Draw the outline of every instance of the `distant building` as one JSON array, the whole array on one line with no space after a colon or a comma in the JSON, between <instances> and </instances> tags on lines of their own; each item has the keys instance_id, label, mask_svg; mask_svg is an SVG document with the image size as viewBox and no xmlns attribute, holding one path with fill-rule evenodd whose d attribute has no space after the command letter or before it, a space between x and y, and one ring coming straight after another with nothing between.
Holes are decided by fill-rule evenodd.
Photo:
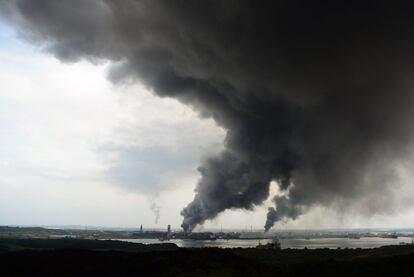
<instances>
[{"instance_id":1,"label":"distant building","mask_svg":"<svg viewBox=\"0 0 414 277\"><path fill-rule=\"evenodd\" d=\"M167 233L171 233L171 225L169 224L167 228Z\"/></svg>"},{"instance_id":2,"label":"distant building","mask_svg":"<svg viewBox=\"0 0 414 277\"><path fill-rule=\"evenodd\" d=\"M143 227L141 223L140 228L140 232L144 231L143 230Z\"/></svg>"},{"instance_id":3,"label":"distant building","mask_svg":"<svg viewBox=\"0 0 414 277\"><path fill-rule=\"evenodd\" d=\"M280 242L278 238L273 238L272 242L262 245L259 240L259 244L255 247L258 249L272 249L276 250L281 249L281 247Z\"/></svg>"}]
</instances>

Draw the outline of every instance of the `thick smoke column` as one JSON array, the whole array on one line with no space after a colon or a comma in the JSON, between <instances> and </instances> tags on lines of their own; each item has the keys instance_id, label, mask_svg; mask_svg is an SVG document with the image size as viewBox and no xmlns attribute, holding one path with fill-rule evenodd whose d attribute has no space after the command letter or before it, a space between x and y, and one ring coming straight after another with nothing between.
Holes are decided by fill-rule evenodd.
<instances>
[{"instance_id":1,"label":"thick smoke column","mask_svg":"<svg viewBox=\"0 0 414 277\"><path fill-rule=\"evenodd\" d=\"M273 226L274 222L276 222L284 218L295 219L302 213L301 208L295 203L290 201L286 197L282 196L278 197L278 196L274 198L274 202L277 203L277 210L271 206L268 210L267 218L265 226L265 231L267 231Z\"/></svg>"},{"instance_id":2,"label":"thick smoke column","mask_svg":"<svg viewBox=\"0 0 414 277\"><path fill-rule=\"evenodd\" d=\"M396 166L410 157L413 138L413 88L414 10L410 6L394 1L254 1L178 1L130 0L116 1L82 0L70 1L48 0L16 1L2 1L0 6L4 16L18 27L23 37L42 46L63 61L73 61L85 58L93 61L110 60L115 63L109 76L113 82L137 79L153 89L160 96L173 97L196 108L203 117L211 117L227 131L224 152L208 160L199 167L201 177L196 187L194 200L182 211L184 229L189 230L227 209L251 209L263 202L269 195L269 182L276 181L285 196L275 196L275 207L269 209L266 230L272 227L275 221L297 217L315 205L345 207L364 202L362 213L382 212L393 205L392 192Z\"/></svg>"}]
</instances>

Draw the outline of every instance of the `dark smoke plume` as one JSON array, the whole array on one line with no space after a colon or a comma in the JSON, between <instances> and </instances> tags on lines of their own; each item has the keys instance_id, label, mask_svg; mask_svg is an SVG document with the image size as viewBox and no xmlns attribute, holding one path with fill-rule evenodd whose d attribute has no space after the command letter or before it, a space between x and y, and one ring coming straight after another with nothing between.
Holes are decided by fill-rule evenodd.
<instances>
[{"instance_id":1,"label":"dark smoke plume","mask_svg":"<svg viewBox=\"0 0 414 277\"><path fill-rule=\"evenodd\" d=\"M194 200L182 211L184 229L189 230L227 209L251 209L263 202L269 195L269 182L276 181L286 196L275 196L275 208L269 208L266 229L271 228L275 221L297 217L315 205L345 208L358 202L368 203L362 208L364 213L380 212L393 206L392 192L398 165L409 159L414 135L413 121L414 9L404 1L311 1L307 0L243 1L126 0L120 1L78 0L12 0L1 2L2 15L19 28L21 36L41 46L63 61L86 59L96 62L108 60L115 62L109 77L114 82L138 79L160 96L173 97L196 108L203 117L211 117L227 131L224 152L206 161L199 169L201 177L196 187Z\"/></svg>"}]
</instances>

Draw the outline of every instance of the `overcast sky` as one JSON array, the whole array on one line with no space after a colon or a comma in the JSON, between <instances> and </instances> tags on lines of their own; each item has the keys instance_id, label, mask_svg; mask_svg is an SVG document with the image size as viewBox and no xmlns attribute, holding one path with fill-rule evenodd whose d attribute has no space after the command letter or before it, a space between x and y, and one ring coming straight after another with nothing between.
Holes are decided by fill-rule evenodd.
<instances>
[{"instance_id":1,"label":"overcast sky","mask_svg":"<svg viewBox=\"0 0 414 277\"><path fill-rule=\"evenodd\" d=\"M177 229L183 220L179 213L185 205L193 199L193 191L199 177L197 167L207 154L218 153L223 147L224 130L216 126L212 119L200 119L194 111L173 99L159 98L138 83L115 85L106 79L108 64L93 64L82 62L64 64L38 48L18 39L12 27L0 22L0 225L82 225L136 227L142 224L149 227L165 227L168 223ZM363 227L413 227L414 210L407 209L369 218L346 215L341 216L332 211L317 207L293 222L278 223L278 228ZM252 225L257 228L262 228L267 208L272 204L268 201L254 211L226 211L215 220L207 222L206 227L248 228ZM151 206L160 206L160 221L156 224Z\"/></svg>"}]
</instances>

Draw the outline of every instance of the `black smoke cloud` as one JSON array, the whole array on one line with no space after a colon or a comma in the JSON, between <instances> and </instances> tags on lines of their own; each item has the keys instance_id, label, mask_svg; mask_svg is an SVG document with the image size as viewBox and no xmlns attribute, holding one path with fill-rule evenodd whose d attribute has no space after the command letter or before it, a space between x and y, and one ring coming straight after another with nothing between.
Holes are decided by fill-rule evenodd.
<instances>
[{"instance_id":1,"label":"black smoke cloud","mask_svg":"<svg viewBox=\"0 0 414 277\"><path fill-rule=\"evenodd\" d=\"M269 183L275 180L284 195L274 197L275 208L269 208L266 229L271 228L275 221L297 217L315 205L346 207L364 199L370 199L362 212L380 212L392 206L396 167L410 158L413 137L413 103L414 9L403 1L233 1L165 1L31 0L1 1L2 15L15 24L23 37L39 45L65 62L86 59L93 61L108 60L115 62L109 76L112 81L139 80L163 97L173 97L196 108L203 117L211 117L226 130L225 150L219 155L209 159L199 167L201 177L196 187L194 200L182 211L183 227L189 230L227 209L251 209L262 203L269 196Z\"/></svg>"}]
</instances>

